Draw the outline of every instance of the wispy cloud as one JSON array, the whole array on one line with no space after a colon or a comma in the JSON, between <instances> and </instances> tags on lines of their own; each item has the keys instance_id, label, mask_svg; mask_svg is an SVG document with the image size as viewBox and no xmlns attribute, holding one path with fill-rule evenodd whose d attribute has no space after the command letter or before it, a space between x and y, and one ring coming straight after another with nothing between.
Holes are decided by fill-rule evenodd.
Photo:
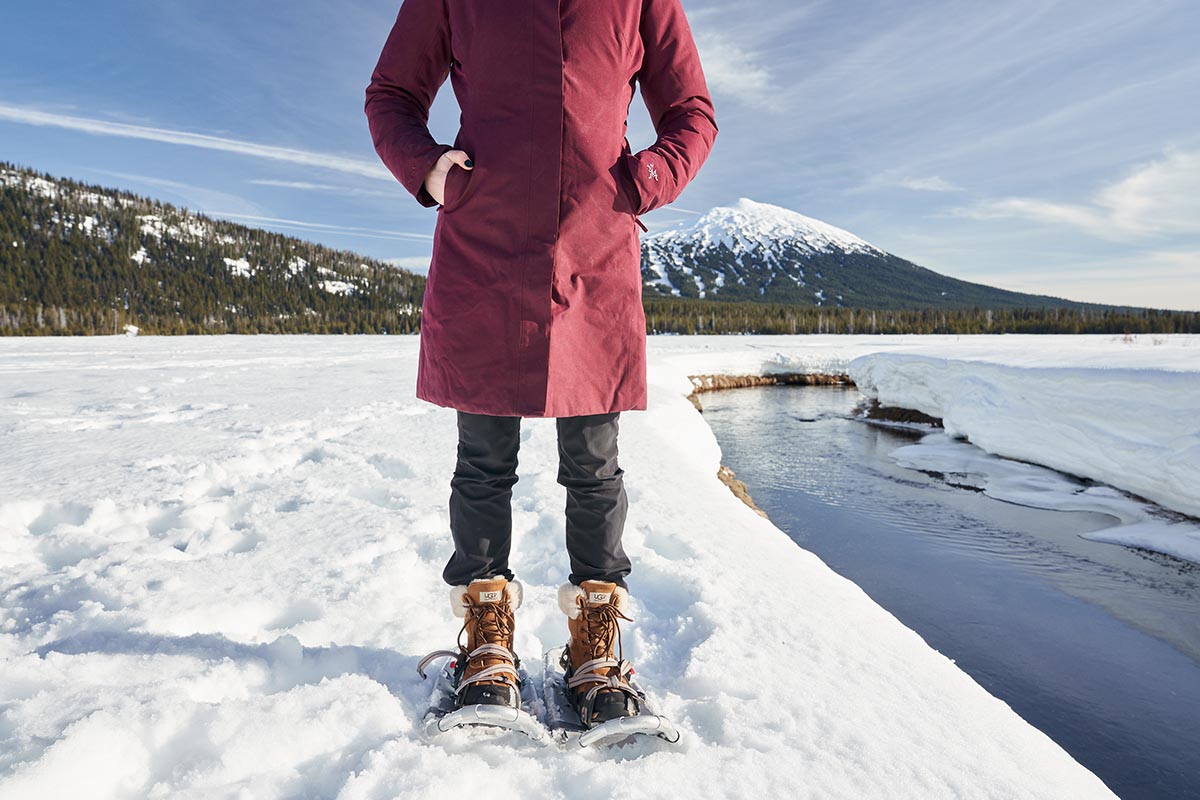
<instances>
[{"instance_id":1,"label":"wispy cloud","mask_svg":"<svg viewBox=\"0 0 1200 800\"><path fill-rule=\"evenodd\" d=\"M168 189L167 194L181 199L184 206L203 212L212 207L224 207L245 214L256 214L262 211L260 207L240 196L184 182L163 178L112 170L92 168L86 171L97 174L121 179L125 181Z\"/></svg>"},{"instance_id":2,"label":"wispy cloud","mask_svg":"<svg viewBox=\"0 0 1200 800\"><path fill-rule=\"evenodd\" d=\"M46 112L24 107L0 104L0 120L78 131L95 135L138 139L225 152L256 158L322 168L354 175L389 181L395 180L383 165L346 157L189 132Z\"/></svg>"},{"instance_id":3,"label":"wispy cloud","mask_svg":"<svg viewBox=\"0 0 1200 800\"><path fill-rule=\"evenodd\" d=\"M921 178L907 178L901 181L900 185L905 188L916 191L943 192L958 192L964 190L960 187L953 184L938 176Z\"/></svg>"},{"instance_id":4,"label":"wispy cloud","mask_svg":"<svg viewBox=\"0 0 1200 800\"><path fill-rule=\"evenodd\" d=\"M1028 197L1012 197L981 201L973 205L952 210L951 215L983 220L1023 219L1046 224L1068 226L1097 237L1118 241L1129 241L1159 235L1200 233L1200 152L1174 151L1166 154L1162 159L1138 166L1126 177L1101 189L1087 203L1067 203Z\"/></svg>"},{"instance_id":5,"label":"wispy cloud","mask_svg":"<svg viewBox=\"0 0 1200 800\"><path fill-rule=\"evenodd\" d=\"M724 35L710 30L696 30L694 34L698 50L701 54L706 82L713 94L719 93L762 111L781 113L781 109L772 100L774 93L771 72L757 60L751 52L739 46Z\"/></svg>"},{"instance_id":6,"label":"wispy cloud","mask_svg":"<svg viewBox=\"0 0 1200 800\"><path fill-rule=\"evenodd\" d=\"M249 182L255 185L304 191L317 192L326 192L346 196L396 197L398 193L379 190L365 189L329 184L325 184L302 181L290 181L270 179L254 179Z\"/></svg>"},{"instance_id":7,"label":"wispy cloud","mask_svg":"<svg viewBox=\"0 0 1200 800\"><path fill-rule=\"evenodd\" d=\"M207 215L226 219L263 224L271 227L305 231L326 234L343 234L348 236L406 241L417 241L428 242L432 240L432 235L352 226L345 226L255 215L210 211Z\"/></svg>"}]
</instances>

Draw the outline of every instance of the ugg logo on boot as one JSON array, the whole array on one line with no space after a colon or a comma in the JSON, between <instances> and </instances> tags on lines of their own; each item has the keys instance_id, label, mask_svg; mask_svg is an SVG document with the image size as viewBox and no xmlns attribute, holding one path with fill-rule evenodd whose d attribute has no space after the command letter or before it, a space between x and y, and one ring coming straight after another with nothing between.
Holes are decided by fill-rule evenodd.
<instances>
[{"instance_id":1,"label":"ugg logo on boot","mask_svg":"<svg viewBox=\"0 0 1200 800\"><path fill-rule=\"evenodd\" d=\"M488 603L497 602L501 600L503 592L498 590L499 591L488 591L480 592L479 596L480 602Z\"/></svg>"},{"instance_id":2,"label":"ugg logo on boot","mask_svg":"<svg viewBox=\"0 0 1200 800\"><path fill-rule=\"evenodd\" d=\"M592 604L604 604L609 602L612 593L598 592L590 592L588 602Z\"/></svg>"}]
</instances>

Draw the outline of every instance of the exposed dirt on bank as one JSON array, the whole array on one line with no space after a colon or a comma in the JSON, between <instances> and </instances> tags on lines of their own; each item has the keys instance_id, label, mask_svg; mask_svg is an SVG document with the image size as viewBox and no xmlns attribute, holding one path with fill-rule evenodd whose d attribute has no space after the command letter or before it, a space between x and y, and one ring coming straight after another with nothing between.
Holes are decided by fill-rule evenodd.
<instances>
[{"instance_id":1,"label":"exposed dirt on bank","mask_svg":"<svg viewBox=\"0 0 1200 800\"><path fill-rule=\"evenodd\" d=\"M848 374L806 373L777 373L768 375L721 375L705 374L688 376L693 385L693 391L687 399L703 414L703 408L699 398L699 393L722 390L767 385L827 385L856 386ZM942 420L911 409L882 406L874 398L862 410L863 416L869 419L897 422L923 423L942 428ZM722 464L718 470L718 478L729 487L733 494L762 517L770 518L753 500L745 483L737 478L731 468Z\"/></svg>"},{"instance_id":2,"label":"exposed dirt on bank","mask_svg":"<svg viewBox=\"0 0 1200 800\"><path fill-rule=\"evenodd\" d=\"M896 422L928 424L933 427L944 428L942 419L928 415L916 410L899 407L882 406L873 397L861 411L862 416L868 419Z\"/></svg>"},{"instance_id":3,"label":"exposed dirt on bank","mask_svg":"<svg viewBox=\"0 0 1200 800\"><path fill-rule=\"evenodd\" d=\"M848 374L800 373L777 373L768 375L719 375L705 374L689 376L694 388L688 398L698 410L703 411L698 395L703 392L766 385L842 385L855 386Z\"/></svg>"}]
</instances>

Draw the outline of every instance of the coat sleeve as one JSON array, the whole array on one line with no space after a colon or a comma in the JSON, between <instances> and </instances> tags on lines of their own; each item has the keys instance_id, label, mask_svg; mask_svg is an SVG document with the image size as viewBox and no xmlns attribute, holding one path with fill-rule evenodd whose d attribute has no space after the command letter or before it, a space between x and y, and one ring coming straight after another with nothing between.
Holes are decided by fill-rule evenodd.
<instances>
[{"instance_id":1,"label":"coat sleeve","mask_svg":"<svg viewBox=\"0 0 1200 800\"><path fill-rule=\"evenodd\" d=\"M449 75L451 57L449 24L445 0L403 0L402 4L366 91L365 110L375 149L386 167L422 206L430 207L438 204L424 187L424 178L443 152L454 149L452 145L437 143L428 130L429 109L438 91Z\"/></svg>"},{"instance_id":2,"label":"coat sleeve","mask_svg":"<svg viewBox=\"0 0 1200 800\"><path fill-rule=\"evenodd\" d=\"M711 151L718 132L714 110L690 27L679 0L645 0L639 32L644 46L643 63L636 76L657 134L656 143L637 153L625 153L623 157L639 194L637 214L643 214L674 201L696 175Z\"/></svg>"}]
</instances>

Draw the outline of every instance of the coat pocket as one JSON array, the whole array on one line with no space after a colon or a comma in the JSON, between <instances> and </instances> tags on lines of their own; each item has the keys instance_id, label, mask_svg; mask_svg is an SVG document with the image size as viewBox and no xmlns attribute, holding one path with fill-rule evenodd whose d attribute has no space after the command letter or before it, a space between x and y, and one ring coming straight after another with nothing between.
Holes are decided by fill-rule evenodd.
<instances>
[{"instance_id":1,"label":"coat pocket","mask_svg":"<svg viewBox=\"0 0 1200 800\"><path fill-rule=\"evenodd\" d=\"M475 169L467 169L455 163L450 166L447 174L444 189L444 201L441 208L442 211L450 211L459 206L471 183L471 176Z\"/></svg>"},{"instance_id":2,"label":"coat pocket","mask_svg":"<svg viewBox=\"0 0 1200 800\"><path fill-rule=\"evenodd\" d=\"M617 176L618 190L623 195L626 209L637 224L644 232L649 230L640 219L637 210L640 206L640 193L635 180L628 168L626 161L626 155L632 151L626 138L622 150L622 156L618 165Z\"/></svg>"}]
</instances>

